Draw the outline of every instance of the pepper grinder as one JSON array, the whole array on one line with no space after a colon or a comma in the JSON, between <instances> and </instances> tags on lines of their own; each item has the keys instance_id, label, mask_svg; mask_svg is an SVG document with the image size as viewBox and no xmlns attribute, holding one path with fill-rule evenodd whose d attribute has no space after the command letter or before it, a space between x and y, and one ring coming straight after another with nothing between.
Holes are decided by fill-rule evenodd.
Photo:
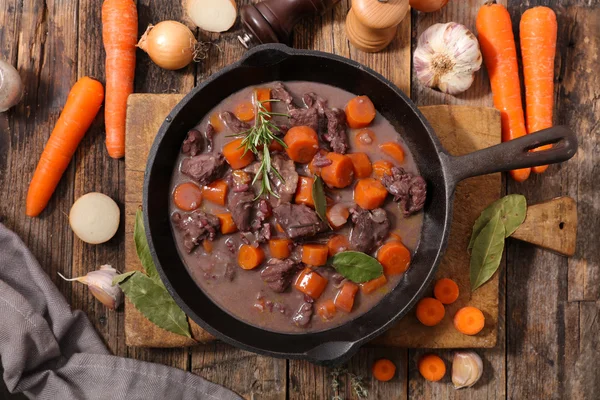
<instances>
[{"instance_id":1,"label":"pepper grinder","mask_svg":"<svg viewBox=\"0 0 600 400\"><path fill-rule=\"evenodd\" d=\"M245 5L240 11L241 20L245 33L241 36L237 36L244 47L248 48L254 45L268 43L280 43L289 44L293 28L300 19L306 16L318 14L322 14L336 4L340 0L266 0L256 4Z\"/></svg>"},{"instance_id":2,"label":"pepper grinder","mask_svg":"<svg viewBox=\"0 0 600 400\"><path fill-rule=\"evenodd\" d=\"M377 52L387 47L396 35L397 27L406 15L409 9L409 0L352 0L352 5L346 19L346 30L348 38L353 46L366 52Z\"/></svg>"}]
</instances>

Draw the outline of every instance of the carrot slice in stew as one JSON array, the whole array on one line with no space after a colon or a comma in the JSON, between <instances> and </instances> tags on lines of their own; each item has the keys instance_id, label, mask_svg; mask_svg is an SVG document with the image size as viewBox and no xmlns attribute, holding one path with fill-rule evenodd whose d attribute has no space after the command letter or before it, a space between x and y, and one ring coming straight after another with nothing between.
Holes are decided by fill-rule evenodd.
<instances>
[{"instance_id":1,"label":"carrot slice in stew","mask_svg":"<svg viewBox=\"0 0 600 400\"><path fill-rule=\"evenodd\" d=\"M301 273L296 280L295 285L294 285L296 289L314 299L319 298L322 293L327 286L328 280L320 275L309 267L306 267Z\"/></svg>"},{"instance_id":2,"label":"carrot slice in stew","mask_svg":"<svg viewBox=\"0 0 600 400\"><path fill-rule=\"evenodd\" d=\"M370 129L362 129L356 133L355 138L355 143L356 147L368 146L372 145L375 140L376 136L374 132Z\"/></svg>"},{"instance_id":3,"label":"carrot slice in stew","mask_svg":"<svg viewBox=\"0 0 600 400\"><path fill-rule=\"evenodd\" d=\"M457 284L452 279L444 278L437 281L434 287L434 296L444 304L451 304L457 300L459 296L459 288Z\"/></svg>"},{"instance_id":4,"label":"carrot slice in stew","mask_svg":"<svg viewBox=\"0 0 600 400\"><path fill-rule=\"evenodd\" d=\"M371 100L366 96L357 96L349 101L346 106L345 110L348 126L351 128L363 128L367 126L372 122L376 115L376 110Z\"/></svg>"},{"instance_id":5,"label":"carrot slice in stew","mask_svg":"<svg viewBox=\"0 0 600 400\"><path fill-rule=\"evenodd\" d=\"M443 319L445 315L445 311L444 306L440 301L434 298L429 297L425 297L418 302L416 308L416 317L423 325L428 326L434 326L440 323Z\"/></svg>"},{"instance_id":6,"label":"carrot slice in stew","mask_svg":"<svg viewBox=\"0 0 600 400\"><path fill-rule=\"evenodd\" d=\"M322 303L318 305L317 310L318 315L325 321L331 320L335 315L337 310L334 301L331 299L327 299Z\"/></svg>"},{"instance_id":7,"label":"carrot slice in stew","mask_svg":"<svg viewBox=\"0 0 600 400\"><path fill-rule=\"evenodd\" d=\"M252 121L255 116L255 107L252 102L249 101L240 103L235 107L234 112L235 116L240 120L246 122Z\"/></svg>"},{"instance_id":8,"label":"carrot slice in stew","mask_svg":"<svg viewBox=\"0 0 600 400\"><path fill-rule=\"evenodd\" d=\"M389 241L397 241L402 242L402 238L398 233L394 232L392 232L391 234L390 232L390 236L388 240Z\"/></svg>"},{"instance_id":9,"label":"carrot slice in stew","mask_svg":"<svg viewBox=\"0 0 600 400\"><path fill-rule=\"evenodd\" d=\"M260 247L255 247L245 244L240 247L238 255L238 263L241 268L246 270L250 270L256 268L263 262L265 257L264 252Z\"/></svg>"},{"instance_id":10,"label":"carrot slice in stew","mask_svg":"<svg viewBox=\"0 0 600 400\"><path fill-rule=\"evenodd\" d=\"M314 165L316 154L320 154L321 156L325 156L329 153L327 151L323 149L319 149L313 158L308 165L308 168L311 174L320 176L322 167L318 167Z\"/></svg>"},{"instance_id":11,"label":"carrot slice in stew","mask_svg":"<svg viewBox=\"0 0 600 400\"><path fill-rule=\"evenodd\" d=\"M213 249L213 242L209 240L205 239L202 243L204 249L207 254L208 254L212 253Z\"/></svg>"},{"instance_id":12,"label":"carrot slice in stew","mask_svg":"<svg viewBox=\"0 0 600 400\"><path fill-rule=\"evenodd\" d=\"M402 147L399 143L395 142L387 142L380 145L379 147L382 151L393 159L401 165L404 161L405 156L404 151Z\"/></svg>"},{"instance_id":13,"label":"carrot slice in stew","mask_svg":"<svg viewBox=\"0 0 600 400\"><path fill-rule=\"evenodd\" d=\"M345 251L349 249L349 241L347 237L343 235L335 235L330 238L327 244L328 250L328 255L331 257L341 252Z\"/></svg>"},{"instance_id":14,"label":"carrot slice in stew","mask_svg":"<svg viewBox=\"0 0 600 400\"><path fill-rule=\"evenodd\" d=\"M292 244L292 241L288 239L269 239L269 245L270 255L275 258L283 259L288 258L291 252L290 248Z\"/></svg>"},{"instance_id":15,"label":"carrot slice in stew","mask_svg":"<svg viewBox=\"0 0 600 400\"><path fill-rule=\"evenodd\" d=\"M265 109L269 112L271 112L271 102L268 101L271 99L271 89L267 88L257 88L255 89L254 90L254 97L257 101L261 102Z\"/></svg>"},{"instance_id":16,"label":"carrot slice in stew","mask_svg":"<svg viewBox=\"0 0 600 400\"><path fill-rule=\"evenodd\" d=\"M221 233L224 234L228 234L236 232L238 230L233 220L231 213L220 213L215 215L219 218L221 225Z\"/></svg>"},{"instance_id":17,"label":"carrot slice in stew","mask_svg":"<svg viewBox=\"0 0 600 400\"><path fill-rule=\"evenodd\" d=\"M201 205L202 197L202 189L194 183L190 182L179 184L176 188L173 195L173 200L176 206L182 210L187 211L191 211L197 209Z\"/></svg>"},{"instance_id":18,"label":"carrot slice in stew","mask_svg":"<svg viewBox=\"0 0 600 400\"><path fill-rule=\"evenodd\" d=\"M390 380L394 377L396 371L396 367L394 363L387 359L379 359L373 364L372 369L373 377L379 381L386 382Z\"/></svg>"},{"instance_id":19,"label":"carrot slice in stew","mask_svg":"<svg viewBox=\"0 0 600 400\"><path fill-rule=\"evenodd\" d=\"M336 308L347 313L351 313L353 306L355 297L357 292L359 288L357 284L349 281L346 281L341 288L336 296L334 301Z\"/></svg>"},{"instance_id":20,"label":"carrot slice in stew","mask_svg":"<svg viewBox=\"0 0 600 400\"><path fill-rule=\"evenodd\" d=\"M333 162L332 164L321 169L321 176L324 182L329 186L335 188L344 188L351 184L354 178L353 164L351 159L348 156L333 152L329 152L326 157Z\"/></svg>"},{"instance_id":21,"label":"carrot slice in stew","mask_svg":"<svg viewBox=\"0 0 600 400\"><path fill-rule=\"evenodd\" d=\"M245 147L242 144L242 138L240 138L228 143L223 146L223 154L230 166L234 169L241 169L247 166L253 162L255 158L253 153L250 150L246 151Z\"/></svg>"},{"instance_id":22,"label":"carrot slice in stew","mask_svg":"<svg viewBox=\"0 0 600 400\"><path fill-rule=\"evenodd\" d=\"M388 161L384 160L380 160L375 162L372 164L373 175L376 179L380 179L385 175L392 175L392 171L391 170L393 166L393 164Z\"/></svg>"},{"instance_id":23,"label":"carrot slice in stew","mask_svg":"<svg viewBox=\"0 0 600 400\"><path fill-rule=\"evenodd\" d=\"M307 126L296 126L288 130L283 140L287 146L286 151L291 160L296 162L305 164L311 161L318 150L318 136L314 129Z\"/></svg>"},{"instance_id":24,"label":"carrot slice in stew","mask_svg":"<svg viewBox=\"0 0 600 400\"><path fill-rule=\"evenodd\" d=\"M396 275L404 273L407 270L411 260L411 253L400 241L390 241L379 248L377 255L377 259L382 265L386 275Z\"/></svg>"},{"instance_id":25,"label":"carrot slice in stew","mask_svg":"<svg viewBox=\"0 0 600 400\"><path fill-rule=\"evenodd\" d=\"M209 121L215 130L215 132L219 133L224 130L225 126L224 123L220 117L220 113L213 113L210 117Z\"/></svg>"},{"instance_id":26,"label":"carrot slice in stew","mask_svg":"<svg viewBox=\"0 0 600 400\"><path fill-rule=\"evenodd\" d=\"M283 145L278 141L276 140L272 140L268 147L270 151L275 152L275 151L279 152L283 152L285 149Z\"/></svg>"},{"instance_id":27,"label":"carrot slice in stew","mask_svg":"<svg viewBox=\"0 0 600 400\"><path fill-rule=\"evenodd\" d=\"M218 180L211 183L203 188L203 195L204 199L215 204L224 206L226 202L226 198L228 189L227 183L223 180Z\"/></svg>"},{"instance_id":28,"label":"carrot slice in stew","mask_svg":"<svg viewBox=\"0 0 600 400\"><path fill-rule=\"evenodd\" d=\"M302 262L308 265L315 266L321 266L327 264L328 253L328 249L327 245L321 244L306 244L302 246Z\"/></svg>"},{"instance_id":29,"label":"carrot slice in stew","mask_svg":"<svg viewBox=\"0 0 600 400\"><path fill-rule=\"evenodd\" d=\"M385 275L382 274L380 277L374 279L367 282L365 282L360 285L361 287L361 291L366 294L369 294L382 287L387 283L387 279Z\"/></svg>"},{"instance_id":30,"label":"carrot slice in stew","mask_svg":"<svg viewBox=\"0 0 600 400\"><path fill-rule=\"evenodd\" d=\"M300 176L298 180L298 184L295 197L295 203L300 204L304 204L314 208L315 204L313 198L312 187L315 179L308 177Z\"/></svg>"},{"instance_id":31,"label":"carrot slice in stew","mask_svg":"<svg viewBox=\"0 0 600 400\"><path fill-rule=\"evenodd\" d=\"M446 372L446 367L444 362L439 356L432 354L427 354L422 357L418 362L418 368L420 373L426 380L434 382L441 380L444 376Z\"/></svg>"},{"instance_id":32,"label":"carrot slice in stew","mask_svg":"<svg viewBox=\"0 0 600 400\"><path fill-rule=\"evenodd\" d=\"M380 207L384 202L388 193L386 189L378 180L371 178L366 178L358 181L354 190L354 201L361 207L365 209L370 210Z\"/></svg>"},{"instance_id":33,"label":"carrot slice in stew","mask_svg":"<svg viewBox=\"0 0 600 400\"><path fill-rule=\"evenodd\" d=\"M353 165L353 169L355 178L359 179L366 178L370 176L372 172L372 165L370 160L366 153L352 153L347 155L351 160Z\"/></svg>"}]
</instances>

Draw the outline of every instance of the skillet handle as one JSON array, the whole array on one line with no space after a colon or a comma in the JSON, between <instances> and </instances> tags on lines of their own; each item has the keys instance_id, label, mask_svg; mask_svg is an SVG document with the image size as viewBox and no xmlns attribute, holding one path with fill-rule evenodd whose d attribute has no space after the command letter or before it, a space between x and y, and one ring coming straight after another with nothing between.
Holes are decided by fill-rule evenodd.
<instances>
[{"instance_id":1,"label":"skillet handle","mask_svg":"<svg viewBox=\"0 0 600 400\"><path fill-rule=\"evenodd\" d=\"M523 168L563 162L573 157L577 151L577 138L574 132L565 126L555 126L529 135L462 156L455 157L446 154L442 155L445 166L454 184L464 179L471 177ZM529 150L548 144L553 144L552 148L533 152Z\"/></svg>"}]
</instances>

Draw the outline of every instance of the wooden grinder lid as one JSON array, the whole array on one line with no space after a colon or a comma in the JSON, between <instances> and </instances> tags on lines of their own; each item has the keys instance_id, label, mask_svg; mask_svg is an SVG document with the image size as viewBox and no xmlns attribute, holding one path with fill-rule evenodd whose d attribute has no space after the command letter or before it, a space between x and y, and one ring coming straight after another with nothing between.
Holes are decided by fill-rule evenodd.
<instances>
[{"instance_id":1,"label":"wooden grinder lid","mask_svg":"<svg viewBox=\"0 0 600 400\"><path fill-rule=\"evenodd\" d=\"M352 7L348 14L346 25L348 36L353 45L362 50L372 52L378 51L386 47L395 35L397 25L403 20L407 13L409 8L409 4L408 0L352 0Z\"/></svg>"}]
</instances>

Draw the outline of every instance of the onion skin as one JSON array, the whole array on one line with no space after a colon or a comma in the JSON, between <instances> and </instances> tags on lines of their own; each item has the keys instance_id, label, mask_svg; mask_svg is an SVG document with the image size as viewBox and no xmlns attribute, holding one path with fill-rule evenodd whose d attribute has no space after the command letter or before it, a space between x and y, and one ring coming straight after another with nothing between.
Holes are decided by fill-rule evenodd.
<instances>
[{"instance_id":1,"label":"onion skin","mask_svg":"<svg viewBox=\"0 0 600 400\"><path fill-rule=\"evenodd\" d=\"M410 0L409 5L413 8L419 11L424 12L434 12L439 10L447 4L449 0Z\"/></svg>"},{"instance_id":2,"label":"onion skin","mask_svg":"<svg viewBox=\"0 0 600 400\"><path fill-rule=\"evenodd\" d=\"M185 67L191 63L194 59L197 45L197 41L194 35L186 25L176 21L163 21L155 25L149 25L146 31L138 43L137 46L148 54L154 63L163 69L172 70L177 70Z\"/></svg>"}]
</instances>

